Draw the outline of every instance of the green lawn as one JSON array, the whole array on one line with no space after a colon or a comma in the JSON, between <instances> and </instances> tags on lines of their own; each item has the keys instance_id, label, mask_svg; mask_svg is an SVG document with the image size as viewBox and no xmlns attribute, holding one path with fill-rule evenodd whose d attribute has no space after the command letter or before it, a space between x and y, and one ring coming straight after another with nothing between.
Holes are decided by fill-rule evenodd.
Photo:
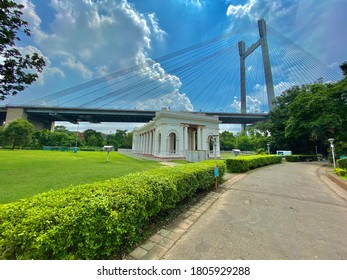
<instances>
[{"instance_id":1,"label":"green lawn","mask_svg":"<svg viewBox=\"0 0 347 280\"><path fill-rule=\"evenodd\" d=\"M7 203L48 191L85 183L91 183L121 176L129 173L156 168L162 166L155 161L139 160L128 157L115 152L110 153L110 157L109 162L106 162L106 152L89 152L79 151L79 153L54 151L0 150L0 204Z\"/></svg>"}]
</instances>

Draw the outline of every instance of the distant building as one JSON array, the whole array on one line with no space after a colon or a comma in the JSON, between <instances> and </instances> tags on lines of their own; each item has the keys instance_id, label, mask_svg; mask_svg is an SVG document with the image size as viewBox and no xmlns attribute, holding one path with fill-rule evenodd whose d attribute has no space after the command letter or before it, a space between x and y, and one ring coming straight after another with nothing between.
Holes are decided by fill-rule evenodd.
<instances>
[{"instance_id":1,"label":"distant building","mask_svg":"<svg viewBox=\"0 0 347 280\"><path fill-rule=\"evenodd\" d=\"M153 120L140 128L133 130L133 140L132 153L142 154L159 158L186 158L190 161L198 161L206 159L209 157L220 157L219 130L219 120L218 116L205 116L207 114L186 112L174 112L164 108L156 114Z\"/></svg>"}]
</instances>

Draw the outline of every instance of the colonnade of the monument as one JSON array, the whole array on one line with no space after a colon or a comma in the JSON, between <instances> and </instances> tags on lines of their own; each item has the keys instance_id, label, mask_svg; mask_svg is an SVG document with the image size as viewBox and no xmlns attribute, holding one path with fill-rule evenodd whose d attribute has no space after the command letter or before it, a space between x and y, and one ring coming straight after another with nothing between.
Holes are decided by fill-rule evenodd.
<instances>
[{"instance_id":1,"label":"colonnade of the monument","mask_svg":"<svg viewBox=\"0 0 347 280\"><path fill-rule=\"evenodd\" d=\"M133 152L158 157L185 157L187 150L206 150L213 153L213 149L210 151L210 147L211 135L206 135L204 126L191 126L183 124L179 126L169 128L165 126L153 127L136 132L133 135ZM219 139L217 139L215 148L219 151Z\"/></svg>"}]
</instances>

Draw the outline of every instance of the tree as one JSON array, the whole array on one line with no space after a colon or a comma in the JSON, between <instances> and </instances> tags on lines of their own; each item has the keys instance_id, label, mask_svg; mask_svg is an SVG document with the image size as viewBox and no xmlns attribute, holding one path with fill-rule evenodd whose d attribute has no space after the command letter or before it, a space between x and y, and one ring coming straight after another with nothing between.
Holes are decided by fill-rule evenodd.
<instances>
[{"instance_id":1,"label":"tree","mask_svg":"<svg viewBox=\"0 0 347 280\"><path fill-rule=\"evenodd\" d=\"M88 129L83 132L84 136L84 139L85 145L90 146L96 146L101 147L103 144L103 138L101 133L96 131L92 129Z\"/></svg>"},{"instance_id":2,"label":"tree","mask_svg":"<svg viewBox=\"0 0 347 280\"><path fill-rule=\"evenodd\" d=\"M0 145L2 145L4 141L4 126L0 126Z\"/></svg>"},{"instance_id":3,"label":"tree","mask_svg":"<svg viewBox=\"0 0 347 280\"><path fill-rule=\"evenodd\" d=\"M25 120L22 119L18 119L13 121L5 128L4 135L4 139L12 145L12 150L17 146L21 146L25 145L30 144L32 135L34 132L34 126L29 122Z\"/></svg>"},{"instance_id":4,"label":"tree","mask_svg":"<svg viewBox=\"0 0 347 280\"><path fill-rule=\"evenodd\" d=\"M61 125L58 125L54 127L54 132L61 132L68 133L72 133L72 132L68 130L65 126Z\"/></svg>"},{"instance_id":5,"label":"tree","mask_svg":"<svg viewBox=\"0 0 347 280\"><path fill-rule=\"evenodd\" d=\"M246 131L242 131L242 132L237 133L236 140L236 148L237 148L243 151L255 151L255 146L252 142L249 136L248 136Z\"/></svg>"},{"instance_id":6,"label":"tree","mask_svg":"<svg viewBox=\"0 0 347 280\"><path fill-rule=\"evenodd\" d=\"M220 133L220 149L226 151L230 151L235 148L235 145L236 139L232 132L226 131L222 131L224 132Z\"/></svg>"},{"instance_id":7,"label":"tree","mask_svg":"<svg viewBox=\"0 0 347 280\"><path fill-rule=\"evenodd\" d=\"M342 70L344 77L347 77L347 61L345 62L340 65L340 69Z\"/></svg>"},{"instance_id":8,"label":"tree","mask_svg":"<svg viewBox=\"0 0 347 280\"><path fill-rule=\"evenodd\" d=\"M116 150L119 148L131 148L132 143L130 143L130 141L132 142L132 135L128 135L131 134L126 131L128 130L123 130L117 129L115 134L107 135L106 140L108 144L114 146L115 150Z\"/></svg>"},{"instance_id":9,"label":"tree","mask_svg":"<svg viewBox=\"0 0 347 280\"><path fill-rule=\"evenodd\" d=\"M30 37L31 34L27 24L29 23L21 19L23 13L22 10L24 6L13 1L9 0L2 0L0 3L0 57L2 58L0 64L0 100L4 100L9 95L15 95L19 92L24 90L27 86L33 83L38 78L38 74L34 72L42 72L45 62L43 58L36 53L26 54L17 47L15 43L21 40L16 33L20 32Z\"/></svg>"},{"instance_id":10,"label":"tree","mask_svg":"<svg viewBox=\"0 0 347 280\"><path fill-rule=\"evenodd\" d=\"M328 138L336 138L336 150L344 153L343 148L347 138L347 77L336 83L318 84L305 85L301 87L296 86L286 91L280 96L276 98L276 106L270 113L270 119L264 123L256 125L257 128L261 128L262 132L266 130L270 132L272 141L271 144L272 148L278 150L286 149L291 150L295 153L315 153L317 148L317 152L326 152L329 146Z\"/></svg>"},{"instance_id":11,"label":"tree","mask_svg":"<svg viewBox=\"0 0 347 280\"><path fill-rule=\"evenodd\" d=\"M132 132L128 132L126 136L126 138L124 142L123 148L127 149L131 149L132 147L133 138L133 134Z\"/></svg>"}]
</instances>

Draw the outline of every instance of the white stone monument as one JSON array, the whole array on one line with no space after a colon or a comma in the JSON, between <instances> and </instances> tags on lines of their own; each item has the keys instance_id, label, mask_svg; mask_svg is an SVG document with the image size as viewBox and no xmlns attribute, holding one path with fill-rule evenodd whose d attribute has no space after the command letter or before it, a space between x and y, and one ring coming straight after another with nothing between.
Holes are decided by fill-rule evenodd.
<instances>
[{"instance_id":1,"label":"white stone monument","mask_svg":"<svg viewBox=\"0 0 347 280\"><path fill-rule=\"evenodd\" d=\"M175 158L180 159L186 159L189 161L198 161L216 157L220 158L219 129L219 120L218 116L208 116L202 113L180 112L175 112L164 108L157 113L153 120L141 127L137 128L133 131L133 138L132 153L141 154L164 159ZM217 142L212 140L217 137Z\"/></svg>"}]
</instances>

